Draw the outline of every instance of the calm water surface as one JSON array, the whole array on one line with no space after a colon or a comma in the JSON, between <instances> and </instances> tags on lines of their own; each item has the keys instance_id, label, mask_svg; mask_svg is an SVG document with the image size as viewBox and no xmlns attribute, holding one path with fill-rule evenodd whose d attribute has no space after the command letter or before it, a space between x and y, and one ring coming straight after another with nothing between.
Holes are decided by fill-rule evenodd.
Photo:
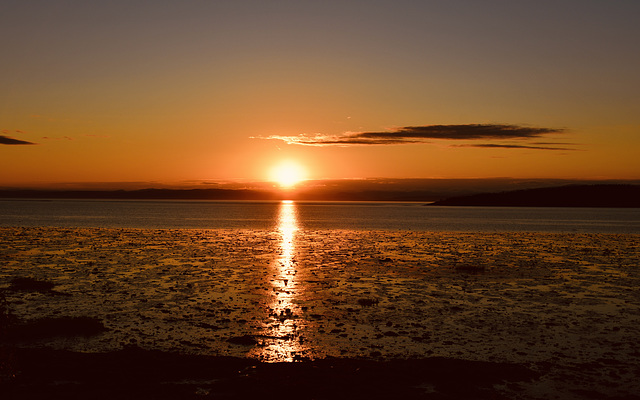
<instances>
[{"instance_id":1,"label":"calm water surface","mask_svg":"<svg viewBox=\"0 0 640 400\"><path fill-rule=\"evenodd\" d=\"M309 230L339 229L492 232L527 231L532 232L640 233L640 209L534 208L506 207L443 207L427 206L423 203L337 202L291 202L291 207L296 213L299 228ZM99 227L124 228L251 229L277 229L282 202L220 201L109 201L87 200L0 200L0 226Z\"/></svg>"}]
</instances>

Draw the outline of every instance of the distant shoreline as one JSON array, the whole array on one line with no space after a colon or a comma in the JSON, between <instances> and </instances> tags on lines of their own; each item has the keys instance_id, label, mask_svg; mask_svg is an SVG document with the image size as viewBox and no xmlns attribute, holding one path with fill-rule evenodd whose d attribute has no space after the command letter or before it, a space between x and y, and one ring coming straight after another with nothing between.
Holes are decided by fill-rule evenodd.
<instances>
[{"instance_id":1,"label":"distant shoreline","mask_svg":"<svg viewBox=\"0 0 640 400\"><path fill-rule=\"evenodd\" d=\"M212 189L151 189L129 190L56 190L20 189L18 190L0 190L0 198L43 199L72 199L135 200L151 200L155 199L160 200L276 200L276 196L269 192L256 190Z\"/></svg>"},{"instance_id":2,"label":"distant shoreline","mask_svg":"<svg viewBox=\"0 0 640 400\"><path fill-rule=\"evenodd\" d=\"M22 189L20 190L0 190L0 199L75 199L98 200L227 200L250 201L272 201L287 200L310 201L372 201L391 202L398 201L431 202L439 199L431 193L419 191L369 191L326 193L301 193L282 191L274 191L243 189L151 189L129 190L75 190L71 191L63 190L38 190Z\"/></svg>"},{"instance_id":3,"label":"distant shoreline","mask_svg":"<svg viewBox=\"0 0 640 400\"><path fill-rule=\"evenodd\" d=\"M34 189L0 190L0 199L48 200L63 199L90 200L186 200L261 201L295 200L300 201L362 201L385 202L424 202L426 206L479 206L514 207L582 207L611 208L640 208L640 185L622 184L595 184L591 185L570 185L488 193L480 193L462 196L436 196L433 191L419 190L408 191L390 190L368 190L348 192L344 191L330 193L279 191L248 189L149 189L127 190L52 190Z\"/></svg>"},{"instance_id":4,"label":"distant shoreline","mask_svg":"<svg viewBox=\"0 0 640 400\"><path fill-rule=\"evenodd\" d=\"M506 207L578 207L601 208L640 208L640 185L602 184L604 185L572 185L544 188L520 190L496 193L485 193L466 196L454 197L434 202L429 205L440 206L465 206Z\"/></svg>"}]
</instances>

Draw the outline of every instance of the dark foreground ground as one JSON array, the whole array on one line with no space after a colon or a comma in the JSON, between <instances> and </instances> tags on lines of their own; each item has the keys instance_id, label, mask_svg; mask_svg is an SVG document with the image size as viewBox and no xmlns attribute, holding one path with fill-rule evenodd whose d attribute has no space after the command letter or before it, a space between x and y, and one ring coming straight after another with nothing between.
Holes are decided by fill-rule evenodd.
<instances>
[{"instance_id":1,"label":"dark foreground ground","mask_svg":"<svg viewBox=\"0 0 640 400\"><path fill-rule=\"evenodd\" d=\"M639 235L351 231L283 231L0 228L0 399L264 399L290 397L298 399L498 399L525 400L640 399L640 302Z\"/></svg>"},{"instance_id":2,"label":"dark foreground ground","mask_svg":"<svg viewBox=\"0 0 640 400\"><path fill-rule=\"evenodd\" d=\"M43 349L2 348L4 360L0 398L7 399L277 399L290 397L301 399L495 399L506 398L494 389L494 385L527 381L537 378L539 374L522 366L498 363L468 361L440 358L380 362L348 359L334 359L289 363L263 363L250 359L185 355L143 350L135 347L109 353L81 353Z\"/></svg>"}]
</instances>

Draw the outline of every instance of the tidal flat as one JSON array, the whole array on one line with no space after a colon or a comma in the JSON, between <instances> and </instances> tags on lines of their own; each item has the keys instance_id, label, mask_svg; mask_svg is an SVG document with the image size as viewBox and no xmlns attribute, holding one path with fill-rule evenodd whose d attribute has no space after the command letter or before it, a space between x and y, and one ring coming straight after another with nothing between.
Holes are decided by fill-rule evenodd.
<instances>
[{"instance_id":1,"label":"tidal flat","mask_svg":"<svg viewBox=\"0 0 640 400\"><path fill-rule=\"evenodd\" d=\"M637 398L640 394L640 291L640 235L537 233L457 233L397 231L298 230L284 226L274 230L176 230L72 228L0 228L0 284L9 317L3 329L4 387L20 393L29 383L20 384L20 358L32 360L37 350L70 352L66 356L119 354L126 365L126 354L168 354L227 361L236 370L270 371L274 368L316 368L304 377L311 379L329 362L340 368L362 371L365 365L375 365L389 376L388 363L413 363L403 375L425 369L425 376L401 384L417 398L458 398L453 386L448 393L437 381L435 370L447 370L461 386L491 371L493 378L483 382L475 398ZM217 379L200 379L188 389L198 398L216 398ZM521 369L529 372L514 376L508 373Z\"/></svg>"}]
</instances>

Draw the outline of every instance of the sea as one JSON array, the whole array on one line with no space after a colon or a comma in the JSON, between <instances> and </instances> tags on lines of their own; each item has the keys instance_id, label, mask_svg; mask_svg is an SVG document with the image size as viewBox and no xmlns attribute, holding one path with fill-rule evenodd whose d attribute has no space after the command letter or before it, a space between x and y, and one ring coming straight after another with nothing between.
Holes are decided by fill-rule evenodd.
<instances>
[{"instance_id":1,"label":"sea","mask_svg":"<svg viewBox=\"0 0 640 400\"><path fill-rule=\"evenodd\" d=\"M374 230L452 232L537 232L584 233L640 234L640 209L586 208L483 207L445 207L416 202L335 202L285 201L211 201L113 200L40 200L4 199L0 201L0 226L8 227L127 228L150 229L253 229L266 230L277 229L280 223L283 207L295 215L297 229L312 230L348 230L369 231Z\"/></svg>"}]
</instances>

